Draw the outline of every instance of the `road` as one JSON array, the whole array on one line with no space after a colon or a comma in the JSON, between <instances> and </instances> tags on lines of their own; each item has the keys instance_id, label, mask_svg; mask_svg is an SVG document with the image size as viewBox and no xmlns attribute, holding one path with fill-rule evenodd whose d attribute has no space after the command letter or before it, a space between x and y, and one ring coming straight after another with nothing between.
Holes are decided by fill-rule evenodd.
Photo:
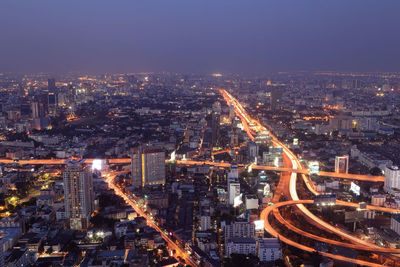
<instances>
[{"instance_id":1,"label":"road","mask_svg":"<svg viewBox=\"0 0 400 267\"><path fill-rule=\"evenodd\" d=\"M105 180L108 184L109 188L114 190L115 194L123 198L127 204L131 206L135 210L139 216L144 217L146 220L148 225L155 229L156 231L160 233L162 237L168 245L169 249L177 251L173 256L178 259L179 256L183 258L186 262L188 264L192 266L198 266L198 264L190 257L189 253L182 248L173 241L154 221L137 205L137 201L134 199L132 195L128 195L123 192L120 187L117 186L114 182L115 178L118 173L108 173Z\"/></svg>"},{"instance_id":2,"label":"road","mask_svg":"<svg viewBox=\"0 0 400 267\"><path fill-rule=\"evenodd\" d=\"M354 180L372 182L384 182L384 176L376 176L356 174L351 174L331 172L320 171L317 175L336 178ZM0 164L8 164L31 165L66 165L68 160L69 159L38 159L20 160L16 161L9 159L0 159ZM223 168L230 168L231 164L227 162L216 162L208 160L201 161L199 160L177 160L175 163L179 165L198 166L203 166L205 165L218 167ZM310 174L309 170L304 168L296 168L280 167L257 165L252 165L252 169L266 170L270 171L298 173L307 175ZM105 159L110 165L120 164L131 164L131 158L111 158ZM84 159L84 163L89 165L92 164L95 159L88 158ZM232 150L221 150L223 151L214 152L213 155L216 155L220 153L230 152ZM277 146L281 146L281 144L275 140L273 141ZM248 167L240 163L240 167ZM169 162L168 160L165 162Z\"/></svg>"},{"instance_id":3,"label":"road","mask_svg":"<svg viewBox=\"0 0 400 267\"><path fill-rule=\"evenodd\" d=\"M280 202L272 206L270 206L263 210L260 217L264 219L265 227L266 231L270 233L273 236L278 238L282 241L292 246L308 252L316 252L315 249L296 242L287 237L279 234L271 225L268 218L269 214L276 209L283 206L292 205L297 205L312 204L314 200L290 200L292 201ZM361 260L350 258L335 254L318 251L322 255L336 260L354 263L365 266L382 266L382 265ZM382 252L389 253L399 253L400 250L392 249L379 248ZM358 246L354 245L353 249L360 249L369 250L364 247L362 248ZM303 233L303 235L312 239L312 235L308 233ZM342 203L345 205L350 204L347 206L352 207L354 203L346 203ZM369 208L378 208L380 207L371 206ZM374 249L373 252L380 252ZM330 227L334 228L333 226Z\"/></svg>"},{"instance_id":4,"label":"road","mask_svg":"<svg viewBox=\"0 0 400 267\"><path fill-rule=\"evenodd\" d=\"M338 228L332 226L316 216L307 209L302 201L298 198L296 185L297 181L297 173L300 173L307 187L315 196L319 193L314 189L312 181L306 174L310 174L302 166L296 155L284 144L278 140L278 138L271 133L269 133L272 139L274 146L281 146L283 150L283 154L285 169L282 168L283 173L276 189L273 202L280 205L279 199L283 194L288 199L294 201L293 204L307 217L314 222L317 226L321 228L337 234L342 237L355 243L351 248L358 249L367 249L379 250L383 248L351 235ZM251 140L255 140L255 133L268 130L259 123L259 122L251 118L245 111L241 104L232 96L224 90L220 91L228 105L233 104L236 113L242 121L244 128ZM345 174L341 178L375 182L382 182L385 178L362 175ZM339 260L361 264L368 266L380 266L376 264L327 253L324 253L325 256ZM265 221L265 229L274 236L278 236L276 230L271 227L268 220L268 215L273 208L269 207L263 211L261 216ZM279 236L281 240L288 244L308 252L314 252L314 249L295 242L285 237ZM369 206L369 208L376 210L394 213L398 213L400 210L383 208L379 207ZM337 201L337 204L358 207L360 204ZM333 177L337 177L337 174L326 172L320 172L321 175ZM312 237L311 234L301 231L305 236ZM253 166L254 169L267 169L257 166ZM290 227L290 225L281 220L285 226ZM393 251L389 249L384 252L392 253ZM337 241L330 240L331 244ZM285 175L285 172L289 172L289 175ZM394 250L397 254L400 250Z\"/></svg>"},{"instance_id":5,"label":"road","mask_svg":"<svg viewBox=\"0 0 400 267\"><path fill-rule=\"evenodd\" d=\"M368 247L373 250L380 249L380 247L351 235L346 232L327 223L310 212L298 197L296 185L297 181L297 174L299 173L306 185L307 189L315 195L318 195L309 176L309 171L303 167L296 155L283 143L256 120L252 119L246 112L242 105L234 97L224 90L219 90L229 106L233 104L236 115L242 120L243 129L248 135L251 140L255 140L256 133L267 132L271 138L274 146L282 147L283 151L284 167L280 168L267 166L251 165L252 169L258 169L276 171L282 172L273 200L274 203L280 204L279 200L282 195L288 200L295 201L294 204L307 218L315 223L319 227L336 234L354 243L356 249L364 249ZM107 180L110 187L138 212L138 214L146 218L148 224L160 232L162 236L170 246L173 249L187 261L194 266L196 265L185 250L181 248L176 244L135 204L135 200L130 196L123 193L123 191L114 184L111 176ZM53 165L66 164L67 159L40 159L20 160L0 159L0 164L41 165ZM318 174L322 176L372 182L383 182L385 177L354 174L342 174L331 172L321 172ZM183 160L178 160L175 164L191 166L213 166L223 168L229 168L232 164L225 162L215 162L207 160L203 161ZM117 158L115 159L107 159L109 164L130 164L130 158ZM374 207L376 210L393 213L399 213L399 210L378 207ZM353 203L343 202L338 200L336 204L358 206L358 203ZM297 247L306 251L310 250L303 245L298 244ZM94 159L85 159L85 164L91 164ZM294 241L284 239L292 245ZM243 164L237 164L241 167L248 167ZM266 227L267 231L276 231ZM287 227L291 227L288 223L284 223ZM350 262L355 259L346 259ZM265 224L269 224L268 219ZM266 214L264 209L263 214Z\"/></svg>"}]
</instances>

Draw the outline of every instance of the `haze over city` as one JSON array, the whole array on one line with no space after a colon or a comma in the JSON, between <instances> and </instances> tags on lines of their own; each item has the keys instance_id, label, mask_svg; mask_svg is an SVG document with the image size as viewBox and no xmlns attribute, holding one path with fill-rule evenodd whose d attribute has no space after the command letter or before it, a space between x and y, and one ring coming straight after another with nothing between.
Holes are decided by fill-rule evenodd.
<instances>
[{"instance_id":1,"label":"haze over city","mask_svg":"<svg viewBox=\"0 0 400 267\"><path fill-rule=\"evenodd\" d=\"M256 1L179 1L175 0L131 1L15 1L5 0L0 2L0 267L144 267L313 267L400 266L400 70L399 1L344 0L314 1L308 0Z\"/></svg>"},{"instance_id":2,"label":"haze over city","mask_svg":"<svg viewBox=\"0 0 400 267\"><path fill-rule=\"evenodd\" d=\"M209 73L218 72L258 73L285 71L318 70L359 71L398 71L400 64L399 56L400 37L398 33L400 2L395 0L379 1L366 0L304 1L221 1L97 1L16 1L4 0L0 5L0 38L1 42L0 59L0 72L54 72L81 71L93 73L108 72L172 71Z\"/></svg>"}]
</instances>

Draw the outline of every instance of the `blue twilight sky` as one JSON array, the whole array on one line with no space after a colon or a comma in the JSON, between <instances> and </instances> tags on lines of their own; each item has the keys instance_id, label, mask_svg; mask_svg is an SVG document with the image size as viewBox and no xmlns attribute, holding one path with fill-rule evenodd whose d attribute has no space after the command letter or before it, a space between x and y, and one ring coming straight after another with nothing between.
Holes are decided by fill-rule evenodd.
<instances>
[{"instance_id":1,"label":"blue twilight sky","mask_svg":"<svg viewBox=\"0 0 400 267\"><path fill-rule=\"evenodd\" d=\"M184 72L240 72L259 73L281 71L311 70L372 71L400 71L400 0L206 0L67 0L0 0L0 71L25 72L55 72L74 71L97 72L175 71Z\"/></svg>"}]
</instances>

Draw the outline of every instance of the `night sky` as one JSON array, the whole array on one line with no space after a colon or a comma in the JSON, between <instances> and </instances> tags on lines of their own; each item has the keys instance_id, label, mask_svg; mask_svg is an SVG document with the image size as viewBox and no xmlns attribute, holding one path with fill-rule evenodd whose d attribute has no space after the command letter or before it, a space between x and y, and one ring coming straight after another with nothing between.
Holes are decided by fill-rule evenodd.
<instances>
[{"instance_id":1,"label":"night sky","mask_svg":"<svg viewBox=\"0 0 400 267\"><path fill-rule=\"evenodd\" d=\"M106 72L168 71L209 73L214 72L231 72L260 73L282 71L319 70L359 71L400 71L400 0L394 0L240 0L183 0L179 1L169 0L128 1L116 0L70 0L66 1L46 0L0 0L0 72L55 72L78 71L97 73Z\"/></svg>"}]
</instances>

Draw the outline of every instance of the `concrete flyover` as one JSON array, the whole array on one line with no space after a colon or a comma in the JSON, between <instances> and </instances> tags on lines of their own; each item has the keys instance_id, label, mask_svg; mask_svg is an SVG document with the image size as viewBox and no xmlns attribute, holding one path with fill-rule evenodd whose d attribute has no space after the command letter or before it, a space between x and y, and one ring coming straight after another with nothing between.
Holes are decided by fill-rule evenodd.
<instances>
[{"instance_id":1,"label":"concrete flyover","mask_svg":"<svg viewBox=\"0 0 400 267\"><path fill-rule=\"evenodd\" d=\"M260 218L264 220L264 224L265 230L273 236L280 239L284 243L308 252L317 252L314 248L298 243L278 233L271 225L269 221L269 216L273 211L276 215L276 211L281 207L302 204L313 204L313 200L292 200L290 201L280 202L266 208L262 212ZM349 244L329 239L316 236L302 230L294 230L295 227L290 225L285 220L281 221L279 217L277 219L290 229L306 237L316 240L328 243L334 245L338 245L348 247L354 249L362 250L366 250L374 252L387 253L393 253L400 254L400 249L384 248L381 247L373 248L363 245L353 244ZM350 258L343 256L325 252L318 251L321 255L337 260L346 262L353 263L365 266L384 266L379 264L373 263L366 261ZM379 211L388 212L387 208L372 206L367 206L367 209ZM339 205L355 208L358 204L345 202L340 202ZM334 229L336 227L330 226Z\"/></svg>"}]
</instances>

